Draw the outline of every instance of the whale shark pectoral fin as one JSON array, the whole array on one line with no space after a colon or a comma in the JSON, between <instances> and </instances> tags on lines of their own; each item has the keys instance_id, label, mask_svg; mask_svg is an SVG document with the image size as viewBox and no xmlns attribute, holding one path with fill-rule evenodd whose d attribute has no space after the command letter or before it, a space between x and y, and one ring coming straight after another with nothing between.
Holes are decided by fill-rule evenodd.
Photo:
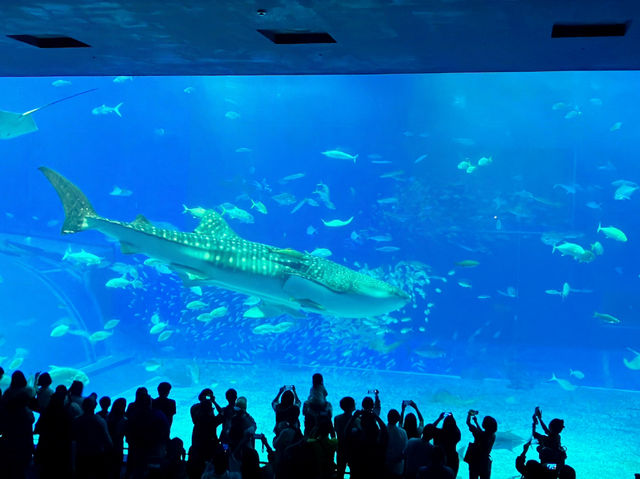
<instances>
[{"instance_id":1,"label":"whale shark pectoral fin","mask_svg":"<svg viewBox=\"0 0 640 479\"><path fill-rule=\"evenodd\" d=\"M168 267L177 274L182 280L185 286L190 286L198 284L206 280L210 279L204 274L200 271L191 267L174 263L170 263Z\"/></svg>"},{"instance_id":2,"label":"whale shark pectoral fin","mask_svg":"<svg viewBox=\"0 0 640 479\"><path fill-rule=\"evenodd\" d=\"M287 314L295 318L302 318L306 315L301 311L284 305L268 302L263 301L258 307L263 313L265 318L270 318L279 316L285 314Z\"/></svg>"},{"instance_id":3,"label":"whale shark pectoral fin","mask_svg":"<svg viewBox=\"0 0 640 479\"><path fill-rule=\"evenodd\" d=\"M178 271L177 270L173 270L181 279L185 287L189 287L202 285L207 279L203 276L197 275L191 273Z\"/></svg>"},{"instance_id":4,"label":"whale shark pectoral fin","mask_svg":"<svg viewBox=\"0 0 640 479\"><path fill-rule=\"evenodd\" d=\"M120 244L121 250L123 254L137 254L141 252L138 248L135 247L132 243L126 242L121 241Z\"/></svg>"},{"instance_id":5,"label":"whale shark pectoral fin","mask_svg":"<svg viewBox=\"0 0 640 479\"><path fill-rule=\"evenodd\" d=\"M318 312L322 312L326 311L326 308L320 304L310 299L306 298L292 298L292 301L294 301L300 304L303 308L317 311Z\"/></svg>"},{"instance_id":6,"label":"whale shark pectoral fin","mask_svg":"<svg viewBox=\"0 0 640 479\"><path fill-rule=\"evenodd\" d=\"M292 301L298 303L304 309L320 313L327 311L327 306L323 303L330 303L340 297L341 292L337 292L330 288L316 281L293 274L288 277L283 285L283 291L288 294Z\"/></svg>"}]
</instances>

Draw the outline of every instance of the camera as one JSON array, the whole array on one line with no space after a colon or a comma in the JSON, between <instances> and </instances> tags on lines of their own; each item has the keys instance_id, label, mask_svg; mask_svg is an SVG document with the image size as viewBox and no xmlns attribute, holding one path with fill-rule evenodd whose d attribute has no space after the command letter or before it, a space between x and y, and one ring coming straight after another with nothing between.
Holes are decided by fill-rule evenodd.
<instances>
[{"instance_id":1,"label":"camera","mask_svg":"<svg viewBox=\"0 0 640 479\"><path fill-rule=\"evenodd\" d=\"M479 411L477 410L470 409L468 412L469 415L472 416L477 416L479 413Z\"/></svg>"},{"instance_id":2,"label":"camera","mask_svg":"<svg viewBox=\"0 0 640 479\"><path fill-rule=\"evenodd\" d=\"M260 433L261 434L255 434L253 435L254 439L259 440L266 440L266 436L265 435Z\"/></svg>"},{"instance_id":3,"label":"camera","mask_svg":"<svg viewBox=\"0 0 640 479\"><path fill-rule=\"evenodd\" d=\"M450 412L445 412L444 415L445 418L452 415L452 413Z\"/></svg>"},{"instance_id":4,"label":"camera","mask_svg":"<svg viewBox=\"0 0 640 479\"><path fill-rule=\"evenodd\" d=\"M548 470L556 470L557 468L557 464L553 463L547 463L545 465Z\"/></svg>"},{"instance_id":5,"label":"camera","mask_svg":"<svg viewBox=\"0 0 640 479\"><path fill-rule=\"evenodd\" d=\"M375 395L379 394L379 390L378 389L374 389L372 390L368 390L367 394L375 394Z\"/></svg>"},{"instance_id":6,"label":"camera","mask_svg":"<svg viewBox=\"0 0 640 479\"><path fill-rule=\"evenodd\" d=\"M404 400L403 399L402 404L403 407L410 406L411 402L411 400Z\"/></svg>"}]
</instances>

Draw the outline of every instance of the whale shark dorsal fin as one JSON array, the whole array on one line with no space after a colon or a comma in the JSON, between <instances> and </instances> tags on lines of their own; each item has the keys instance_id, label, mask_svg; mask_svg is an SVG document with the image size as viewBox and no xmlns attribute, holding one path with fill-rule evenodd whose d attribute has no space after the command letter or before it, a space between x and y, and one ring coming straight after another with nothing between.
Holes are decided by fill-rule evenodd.
<instances>
[{"instance_id":1,"label":"whale shark dorsal fin","mask_svg":"<svg viewBox=\"0 0 640 479\"><path fill-rule=\"evenodd\" d=\"M200 223L194 232L200 234L225 238L237 236L237 235L231 228L221 215L215 211L209 210L202 218Z\"/></svg>"},{"instance_id":2,"label":"whale shark dorsal fin","mask_svg":"<svg viewBox=\"0 0 640 479\"><path fill-rule=\"evenodd\" d=\"M147 225L152 225L151 221L148 220L144 215L140 214L138 214L132 224Z\"/></svg>"}]
</instances>

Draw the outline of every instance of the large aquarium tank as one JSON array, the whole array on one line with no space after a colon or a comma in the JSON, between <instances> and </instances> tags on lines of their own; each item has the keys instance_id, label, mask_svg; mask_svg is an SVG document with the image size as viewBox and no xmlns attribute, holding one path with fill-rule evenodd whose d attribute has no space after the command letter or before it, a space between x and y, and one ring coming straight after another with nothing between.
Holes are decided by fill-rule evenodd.
<instances>
[{"instance_id":1,"label":"large aquarium tank","mask_svg":"<svg viewBox=\"0 0 640 479\"><path fill-rule=\"evenodd\" d=\"M562 417L568 460L581 478L628 477L640 470L640 299L638 114L640 97L638 72L531 73L334 76L2 78L0 206L0 363L6 371L3 390L12 371L51 371L55 383L86 382L85 391L133 400L135 388L170 381L179 410L171 432L189 442L191 426L188 410L202 388L212 387L220 403L231 386L248 399L248 411L271 439L274 419L270 404L281 385L295 385L304 402L313 373L321 372L336 414L340 398L350 394L357 401L378 388L384 413L414 399L427 423L451 410L463 433L460 453L472 438L463 423L469 408L498 419L498 437L493 453L493 478L515 477L514 461L531 435L531 414L538 405L546 421Z\"/></svg>"}]
</instances>

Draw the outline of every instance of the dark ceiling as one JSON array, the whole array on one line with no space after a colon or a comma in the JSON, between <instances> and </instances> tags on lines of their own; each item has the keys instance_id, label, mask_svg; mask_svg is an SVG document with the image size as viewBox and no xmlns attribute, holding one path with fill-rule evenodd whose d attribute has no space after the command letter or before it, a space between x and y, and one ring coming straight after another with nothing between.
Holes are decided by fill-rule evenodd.
<instances>
[{"instance_id":1,"label":"dark ceiling","mask_svg":"<svg viewBox=\"0 0 640 479\"><path fill-rule=\"evenodd\" d=\"M117 1L45 0L2 0L2 35L0 39L0 76L132 75L323 74L569 70L623 70L640 68L640 35L634 21L640 12L640 1L572 0L397 0L393 1L353 0L244 1L240 0L143 0ZM625 36L562 38L552 38L553 24L578 24L597 25L616 24L627 26ZM7 35L50 35L70 37L91 46L75 48L41 48L15 40ZM328 33L336 43L304 44L277 44L272 41L328 41L328 35L307 36L311 33ZM62 43L48 38L37 38L33 41L42 45Z\"/></svg>"}]
</instances>

